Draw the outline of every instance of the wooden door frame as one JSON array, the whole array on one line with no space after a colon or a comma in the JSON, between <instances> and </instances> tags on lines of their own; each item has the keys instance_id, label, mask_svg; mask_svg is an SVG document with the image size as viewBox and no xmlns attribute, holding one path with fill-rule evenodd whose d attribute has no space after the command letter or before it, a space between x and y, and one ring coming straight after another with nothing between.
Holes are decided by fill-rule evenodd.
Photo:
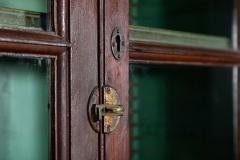
<instances>
[{"instance_id":1,"label":"wooden door frame","mask_svg":"<svg viewBox=\"0 0 240 160\"><path fill-rule=\"evenodd\" d=\"M69 100L69 51L68 32L69 30L68 23L69 23L68 18L69 14L68 13L68 0L52 0L51 13L49 17L52 22L52 31L50 32L29 30L25 29L0 29L0 57L34 58L41 58L48 59L48 71L49 69L48 78L50 83L49 86L49 98L50 114L49 119L50 130L49 134L50 140L49 139L50 147L50 158L53 160L70 160L70 113L69 109L70 105Z\"/></svg>"}]
</instances>

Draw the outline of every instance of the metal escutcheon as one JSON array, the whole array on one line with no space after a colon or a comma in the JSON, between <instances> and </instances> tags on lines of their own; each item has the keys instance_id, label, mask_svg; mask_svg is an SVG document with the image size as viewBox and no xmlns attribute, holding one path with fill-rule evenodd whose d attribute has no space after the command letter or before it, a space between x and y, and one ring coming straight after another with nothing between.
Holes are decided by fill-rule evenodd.
<instances>
[{"instance_id":1,"label":"metal escutcheon","mask_svg":"<svg viewBox=\"0 0 240 160\"><path fill-rule=\"evenodd\" d=\"M89 99L88 108L88 115L90 123L92 127L96 132L100 132L100 122L103 121L103 132L106 133L111 133L117 126L124 111L124 107L121 105L119 105L120 103L119 97L116 91L116 90L109 86L105 86L103 89L104 95L104 104L99 104L99 89L97 88L94 89Z\"/></svg>"},{"instance_id":2,"label":"metal escutcheon","mask_svg":"<svg viewBox=\"0 0 240 160\"><path fill-rule=\"evenodd\" d=\"M115 59L119 60L122 56L123 52L124 54L125 45L124 36L122 31L121 28L117 27L113 30L111 40L111 45L112 53Z\"/></svg>"}]
</instances>

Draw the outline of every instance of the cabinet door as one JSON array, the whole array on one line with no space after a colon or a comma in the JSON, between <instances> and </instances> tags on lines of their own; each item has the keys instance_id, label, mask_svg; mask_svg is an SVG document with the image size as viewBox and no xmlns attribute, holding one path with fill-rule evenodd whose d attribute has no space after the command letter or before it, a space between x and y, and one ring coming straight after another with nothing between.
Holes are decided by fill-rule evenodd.
<instances>
[{"instance_id":1,"label":"cabinet door","mask_svg":"<svg viewBox=\"0 0 240 160\"><path fill-rule=\"evenodd\" d=\"M4 0L0 2L0 33L0 84L1 88L0 97L0 110L1 114L0 133L1 144L0 147L0 159L13 160L18 159L69 160L69 135L70 131L69 126L68 78L68 53L65 39L67 39L65 33L66 25L64 20L60 18L54 20L54 26L52 22L55 17L60 14L53 12L51 8L66 10L60 3L67 1L51 0L44 0L22 1L12 0L6 1ZM61 32L57 29L61 27Z\"/></svg>"},{"instance_id":2,"label":"cabinet door","mask_svg":"<svg viewBox=\"0 0 240 160\"><path fill-rule=\"evenodd\" d=\"M130 139L131 160L152 159L159 159L170 160L177 159L181 160L200 159L226 159L239 160L239 81L238 68L240 64L239 49L238 40L239 42L239 0L234 1L222 0L217 2L213 0L199 0L193 3L189 0L180 1L172 0L130 0L130 23L134 26L130 26L130 94L129 99ZM224 22L220 27L216 27L216 24Z\"/></svg>"}]
</instances>

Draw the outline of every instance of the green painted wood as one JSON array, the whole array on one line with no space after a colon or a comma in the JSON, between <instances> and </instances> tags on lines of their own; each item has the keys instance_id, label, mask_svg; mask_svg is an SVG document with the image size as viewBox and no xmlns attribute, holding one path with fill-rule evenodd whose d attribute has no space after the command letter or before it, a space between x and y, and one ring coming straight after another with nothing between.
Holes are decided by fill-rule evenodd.
<instances>
[{"instance_id":1,"label":"green painted wood","mask_svg":"<svg viewBox=\"0 0 240 160\"><path fill-rule=\"evenodd\" d=\"M232 72L231 68L216 68L204 67L182 66L152 65L131 65L130 72L130 81L132 85L130 89L130 95L131 99L129 103L130 109L131 152L131 160L144 160L148 159L155 160L229 160L234 160L233 151L233 128L232 119L233 115L232 102Z\"/></svg>"},{"instance_id":2,"label":"green painted wood","mask_svg":"<svg viewBox=\"0 0 240 160\"><path fill-rule=\"evenodd\" d=\"M48 160L49 153L49 140L48 133L49 135L48 104L48 82L47 65L44 60L35 60L11 58L0 58L0 133L0 160Z\"/></svg>"},{"instance_id":3,"label":"green painted wood","mask_svg":"<svg viewBox=\"0 0 240 160\"><path fill-rule=\"evenodd\" d=\"M46 30L48 21L47 17L48 11L48 0L20 0L22 1L16 0L3 0L1 1L0 2L0 21L1 19L0 26L2 28L14 28L27 29L42 30Z\"/></svg>"},{"instance_id":4,"label":"green painted wood","mask_svg":"<svg viewBox=\"0 0 240 160\"><path fill-rule=\"evenodd\" d=\"M129 35L130 40L132 41L136 41L153 42L169 44L182 45L199 47L212 48L222 48L224 49L231 48L231 43L229 39L225 37L215 36L205 35L201 34L197 34L186 32L175 31L171 30L156 28L145 27L137 26L130 26Z\"/></svg>"},{"instance_id":5,"label":"green painted wood","mask_svg":"<svg viewBox=\"0 0 240 160\"><path fill-rule=\"evenodd\" d=\"M48 0L1 0L0 3L0 7L5 7L19 9L23 10L39 12L43 13L47 13L48 11Z\"/></svg>"},{"instance_id":6,"label":"green painted wood","mask_svg":"<svg viewBox=\"0 0 240 160\"><path fill-rule=\"evenodd\" d=\"M40 14L36 12L31 12L27 11L19 10L8 8L0 8L0 19L2 19L0 23L0 27L3 28L13 28L32 29L37 29L39 30L46 29L46 14Z\"/></svg>"}]
</instances>

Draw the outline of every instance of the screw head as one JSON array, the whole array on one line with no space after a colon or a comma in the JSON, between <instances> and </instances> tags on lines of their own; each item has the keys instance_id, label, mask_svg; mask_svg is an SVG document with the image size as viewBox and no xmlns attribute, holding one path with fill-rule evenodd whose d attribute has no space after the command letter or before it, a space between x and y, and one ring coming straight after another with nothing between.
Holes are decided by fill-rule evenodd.
<instances>
[{"instance_id":1,"label":"screw head","mask_svg":"<svg viewBox=\"0 0 240 160\"><path fill-rule=\"evenodd\" d=\"M109 94L111 93L111 89L108 87L104 88L106 89L106 93Z\"/></svg>"}]
</instances>

